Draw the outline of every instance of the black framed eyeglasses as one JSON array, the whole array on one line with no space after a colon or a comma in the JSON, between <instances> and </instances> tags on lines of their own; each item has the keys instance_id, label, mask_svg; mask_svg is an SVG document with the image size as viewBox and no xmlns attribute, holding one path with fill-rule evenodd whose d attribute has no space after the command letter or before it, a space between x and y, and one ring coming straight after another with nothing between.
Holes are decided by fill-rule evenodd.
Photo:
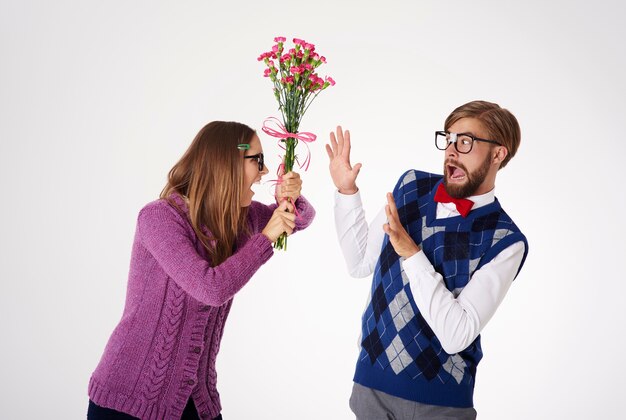
<instances>
[{"instance_id":1,"label":"black framed eyeglasses","mask_svg":"<svg viewBox=\"0 0 626 420\"><path fill-rule=\"evenodd\" d=\"M259 171L263 171L264 167L264 154L262 153L258 153L258 154L246 156L242 157L245 159L255 159L257 162Z\"/></svg>"},{"instance_id":2,"label":"black framed eyeglasses","mask_svg":"<svg viewBox=\"0 0 626 420\"><path fill-rule=\"evenodd\" d=\"M473 147L474 141L481 141L502 146L502 144L496 141L479 138L466 133L452 133L445 131L435 131L435 144L438 150L446 150L453 142L457 152L464 154L470 153Z\"/></svg>"}]
</instances>

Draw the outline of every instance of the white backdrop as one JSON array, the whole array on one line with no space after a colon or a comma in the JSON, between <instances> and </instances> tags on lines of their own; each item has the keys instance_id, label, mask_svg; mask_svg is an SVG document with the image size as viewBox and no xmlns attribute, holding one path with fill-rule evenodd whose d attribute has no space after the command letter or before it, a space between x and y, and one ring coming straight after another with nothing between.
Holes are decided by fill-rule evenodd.
<instances>
[{"instance_id":1,"label":"white backdrop","mask_svg":"<svg viewBox=\"0 0 626 420\"><path fill-rule=\"evenodd\" d=\"M217 2L0 0L0 173L4 186L0 224L0 328L0 418L85 418L87 382L122 311L135 221L139 208L159 195L167 173L203 125L210 120L238 120L259 129L265 116L278 115L270 86L256 57L271 47L274 36L298 37L314 43L329 60L320 73L332 75L338 84L320 95L305 117L301 129L318 133L311 170L304 174L304 192L319 212L312 228L289 239L289 251L275 255L236 297L217 362L225 419L353 419L348 406L362 312L371 280L348 277L336 242L332 218L333 192L323 145L338 122L353 132L354 159L364 163L360 178L367 214L372 218L405 168L440 171L443 155L434 148L433 135L453 108L472 99L489 99L509 109L519 118L523 135L518 156L498 175L496 195L530 240L528 263L482 336L485 356L479 368L475 400L480 419L564 419L617 418L623 406L624 286L624 183L625 49L624 7L620 1L417 1ZM259 134L274 169L279 151L273 139ZM255 199L270 203L267 186L260 187Z\"/></svg>"}]
</instances>

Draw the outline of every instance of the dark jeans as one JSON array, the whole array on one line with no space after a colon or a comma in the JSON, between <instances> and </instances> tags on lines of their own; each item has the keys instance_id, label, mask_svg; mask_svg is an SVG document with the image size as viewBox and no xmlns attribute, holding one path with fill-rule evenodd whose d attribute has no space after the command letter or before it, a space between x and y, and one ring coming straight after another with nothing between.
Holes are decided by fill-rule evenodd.
<instances>
[{"instance_id":1,"label":"dark jeans","mask_svg":"<svg viewBox=\"0 0 626 420\"><path fill-rule=\"evenodd\" d=\"M87 418L89 420L137 420L137 418L111 409L98 406L90 400L88 409ZM181 420L198 420L199 418L194 404L190 398L183 412ZM221 414L212 420L222 420Z\"/></svg>"}]
</instances>

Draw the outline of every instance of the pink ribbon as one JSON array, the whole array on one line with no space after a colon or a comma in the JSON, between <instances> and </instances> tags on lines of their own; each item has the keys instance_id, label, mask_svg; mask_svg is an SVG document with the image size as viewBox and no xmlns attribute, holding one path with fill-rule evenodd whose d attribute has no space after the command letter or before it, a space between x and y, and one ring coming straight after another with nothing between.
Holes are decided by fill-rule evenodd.
<instances>
[{"instance_id":1,"label":"pink ribbon","mask_svg":"<svg viewBox=\"0 0 626 420\"><path fill-rule=\"evenodd\" d=\"M276 117L268 117L263 124L262 131L268 135L283 140L289 138L293 138L303 142L306 148L306 156L303 163L301 165L297 157L295 158L298 164L301 169L308 170L311 159L310 149L307 143L315 141L317 137L314 133L308 132L290 133L282 123ZM286 149L283 145L279 144L281 148ZM274 125L274 129L269 125Z\"/></svg>"},{"instance_id":2,"label":"pink ribbon","mask_svg":"<svg viewBox=\"0 0 626 420\"><path fill-rule=\"evenodd\" d=\"M289 138L293 138L303 142L306 148L306 157L301 165L298 158L296 157L298 164L301 169L308 170L311 159L310 149L307 143L315 141L317 137L314 133L308 132L291 133L286 128L276 117L267 117L263 124L262 131L268 135L283 140ZM282 177L284 174L284 163L281 163L277 169L277 175L278 179L269 182L277 188L282 182ZM294 202L290 201L294 206L294 212L297 217L300 217ZM279 146L284 150L287 148L279 142Z\"/></svg>"}]
</instances>

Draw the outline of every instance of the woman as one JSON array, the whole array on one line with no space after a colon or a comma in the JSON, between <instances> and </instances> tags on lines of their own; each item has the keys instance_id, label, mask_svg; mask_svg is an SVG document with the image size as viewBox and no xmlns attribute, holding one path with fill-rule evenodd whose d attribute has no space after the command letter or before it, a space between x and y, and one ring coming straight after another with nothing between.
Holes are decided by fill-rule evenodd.
<instances>
[{"instance_id":1,"label":"woman","mask_svg":"<svg viewBox=\"0 0 626 420\"><path fill-rule=\"evenodd\" d=\"M268 173L259 138L251 128L237 122L211 122L200 131L185 154L171 170L160 200L148 204L139 213L132 254L125 307L121 320L110 338L100 362L89 382L89 419L175 419L182 418L221 419L221 407L216 385L215 361L227 316L234 296L273 254L272 244L284 231L288 234L307 227L314 217L315 210L300 194L302 180L294 171L284 175L276 191L277 204L268 206L252 200L251 186Z\"/></svg>"}]
</instances>

